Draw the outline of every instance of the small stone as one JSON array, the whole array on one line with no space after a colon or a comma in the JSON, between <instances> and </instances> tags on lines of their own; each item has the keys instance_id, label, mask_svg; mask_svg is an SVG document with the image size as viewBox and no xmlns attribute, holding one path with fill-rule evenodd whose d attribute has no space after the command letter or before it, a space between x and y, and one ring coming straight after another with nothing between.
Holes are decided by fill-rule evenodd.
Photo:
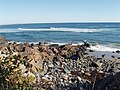
<instances>
[{"instance_id":1,"label":"small stone","mask_svg":"<svg viewBox=\"0 0 120 90\"><path fill-rule=\"evenodd\" d=\"M89 52L94 52L94 50L89 50Z\"/></svg>"},{"instance_id":2,"label":"small stone","mask_svg":"<svg viewBox=\"0 0 120 90\"><path fill-rule=\"evenodd\" d=\"M111 57L114 58L116 57L112 55Z\"/></svg>"},{"instance_id":3,"label":"small stone","mask_svg":"<svg viewBox=\"0 0 120 90\"><path fill-rule=\"evenodd\" d=\"M120 59L120 57L117 58Z\"/></svg>"}]
</instances>

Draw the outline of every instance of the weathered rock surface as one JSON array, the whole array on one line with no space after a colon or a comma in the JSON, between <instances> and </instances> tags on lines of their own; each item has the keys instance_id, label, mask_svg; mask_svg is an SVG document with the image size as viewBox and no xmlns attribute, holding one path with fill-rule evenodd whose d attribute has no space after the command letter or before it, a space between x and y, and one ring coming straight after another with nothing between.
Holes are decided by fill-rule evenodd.
<instances>
[{"instance_id":1,"label":"weathered rock surface","mask_svg":"<svg viewBox=\"0 0 120 90\"><path fill-rule=\"evenodd\" d=\"M97 82L96 82L93 90L120 90L120 72L116 73L114 76L113 74L108 76Z\"/></svg>"},{"instance_id":2,"label":"weathered rock surface","mask_svg":"<svg viewBox=\"0 0 120 90\"><path fill-rule=\"evenodd\" d=\"M0 48L1 52L1 56L0 57L2 58L6 57L10 55L15 56L13 55L18 55L22 61L20 64L19 68L21 69L21 73L23 73L23 76L32 76L36 79L33 80L34 84L36 82L35 88L40 87L46 90L118 90L120 89L119 84L120 86L120 63L119 59L114 58L110 60L105 60L103 54L101 58L97 58L94 56L89 56L86 51L87 47L90 46L86 43L82 45L77 45L75 46L71 44L61 45L61 46L57 44L50 45L44 44L38 43L40 44L30 44L26 43L22 44L12 43L8 43L7 45ZM92 50L89 52L93 52ZM119 53L118 50L117 53Z\"/></svg>"}]
</instances>

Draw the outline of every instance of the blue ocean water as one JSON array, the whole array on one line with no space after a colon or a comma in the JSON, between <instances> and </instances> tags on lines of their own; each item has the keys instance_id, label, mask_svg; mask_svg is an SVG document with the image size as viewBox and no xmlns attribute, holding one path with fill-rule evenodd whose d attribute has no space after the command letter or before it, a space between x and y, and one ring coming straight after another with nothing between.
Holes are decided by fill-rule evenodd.
<instances>
[{"instance_id":1,"label":"blue ocean water","mask_svg":"<svg viewBox=\"0 0 120 90\"><path fill-rule=\"evenodd\" d=\"M91 43L95 43L107 45L115 45L119 47L120 43L120 23L36 23L32 24L20 24L4 25L0 25L0 36L2 36L6 38L11 41L28 42L46 42L63 43L78 43L83 41L81 40L86 40Z\"/></svg>"}]
</instances>

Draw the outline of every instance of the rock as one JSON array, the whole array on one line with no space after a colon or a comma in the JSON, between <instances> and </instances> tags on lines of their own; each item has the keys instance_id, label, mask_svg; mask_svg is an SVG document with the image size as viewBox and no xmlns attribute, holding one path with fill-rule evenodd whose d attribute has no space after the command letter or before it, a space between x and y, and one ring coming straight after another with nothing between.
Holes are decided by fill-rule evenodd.
<instances>
[{"instance_id":1,"label":"rock","mask_svg":"<svg viewBox=\"0 0 120 90\"><path fill-rule=\"evenodd\" d=\"M111 57L114 58L116 57L112 55Z\"/></svg>"},{"instance_id":2,"label":"rock","mask_svg":"<svg viewBox=\"0 0 120 90\"><path fill-rule=\"evenodd\" d=\"M120 57L117 58L120 59Z\"/></svg>"},{"instance_id":3,"label":"rock","mask_svg":"<svg viewBox=\"0 0 120 90\"><path fill-rule=\"evenodd\" d=\"M84 46L89 47L90 47L90 44L85 40L86 41L82 41L84 42Z\"/></svg>"},{"instance_id":4,"label":"rock","mask_svg":"<svg viewBox=\"0 0 120 90\"><path fill-rule=\"evenodd\" d=\"M118 51L117 49L116 53L120 53L119 49Z\"/></svg>"},{"instance_id":5,"label":"rock","mask_svg":"<svg viewBox=\"0 0 120 90\"><path fill-rule=\"evenodd\" d=\"M97 66L101 68L103 64L104 63L98 61L96 62Z\"/></svg>"},{"instance_id":6,"label":"rock","mask_svg":"<svg viewBox=\"0 0 120 90\"><path fill-rule=\"evenodd\" d=\"M4 46L4 47L7 46L8 42L5 38L1 37L0 38L0 48Z\"/></svg>"},{"instance_id":7,"label":"rock","mask_svg":"<svg viewBox=\"0 0 120 90\"><path fill-rule=\"evenodd\" d=\"M104 53L101 58L96 58L97 57L93 56L85 55L86 51L86 48L90 45L86 45L89 43L87 43L83 45L77 45L77 46L70 44L60 46L57 44L48 45L38 44L24 44L10 43L6 45L8 46L2 47L1 48L1 55L0 53L1 62L10 55L13 56L20 55L20 58L22 61L17 62L20 63L19 68L15 69L17 70L21 70L22 75L26 76L30 76L35 77L36 80L38 76L39 78L40 79L35 82L41 87L45 89L46 90L50 90L51 87L54 90L73 90L74 87L74 90L92 90L93 87L94 89L95 90L103 90L107 87L108 89L112 89L109 87L114 87L114 82L117 86L117 82L119 84L119 78L117 77L120 75L113 75L109 77L110 74L114 73L119 72L120 68L120 63L118 59L120 58L117 59L107 60L104 58L102 58L106 55ZM38 74L36 77L33 75L37 73ZM94 52L91 50L89 50L89 52ZM10 59L13 61L16 59ZM6 55L8 56L4 56L4 54ZM118 81L114 81L118 79ZM39 83L36 82L38 81Z\"/></svg>"},{"instance_id":8,"label":"rock","mask_svg":"<svg viewBox=\"0 0 120 90\"><path fill-rule=\"evenodd\" d=\"M111 53L116 53L114 51Z\"/></svg>"},{"instance_id":9,"label":"rock","mask_svg":"<svg viewBox=\"0 0 120 90\"><path fill-rule=\"evenodd\" d=\"M105 54L103 54L102 57L103 59L105 56Z\"/></svg>"},{"instance_id":10,"label":"rock","mask_svg":"<svg viewBox=\"0 0 120 90\"><path fill-rule=\"evenodd\" d=\"M59 48L59 44L53 44L49 45L49 47L52 47Z\"/></svg>"},{"instance_id":11,"label":"rock","mask_svg":"<svg viewBox=\"0 0 120 90\"><path fill-rule=\"evenodd\" d=\"M113 74L106 77L101 80L100 80L96 82L93 90L120 90L120 72L116 73L114 76Z\"/></svg>"},{"instance_id":12,"label":"rock","mask_svg":"<svg viewBox=\"0 0 120 90\"><path fill-rule=\"evenodd\" d=\"M6 39L0 36L0 44L4 44L4 43L8 42Z\"/></svg>"},{"instance_id":13,"label":"rock","mask_svg":"<svg viewBox=\"0 0 120 90\"><path fill-rule=\"evenodd\" d=\"M91 67L95 67L96 68L100 66L95 62L92 62L90 65Z\"/></svg>"},{"instance_id":14,"label":"rock","mask_svg":"<svg viewBox=\"0 0 120 90\"><path fill-rule=\"evenodd\" d=\"M89 50L89 52L94 52L94 50Z\"/></svg>"}]
</instances>

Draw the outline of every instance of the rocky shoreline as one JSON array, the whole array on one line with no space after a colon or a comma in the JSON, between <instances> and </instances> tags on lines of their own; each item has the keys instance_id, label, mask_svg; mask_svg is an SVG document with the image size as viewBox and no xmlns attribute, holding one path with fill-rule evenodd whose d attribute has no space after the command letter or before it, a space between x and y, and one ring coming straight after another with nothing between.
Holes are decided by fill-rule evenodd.
<instances>
[{"instance_id":1,"label":"rocky shoreline","mask_svg":"<svg viewBox=\"0 0 120 90\"><path fill-rule=\"evenodd\" d=\"M12 83L18 85L18 86L22 84L24 86L23 80L27 80L29 81L27 85L32 87L32 88L28 90L119 90L120 88L120 58L113 55L108 59L105 58L105 53L101 54L101 56L97 57L94 54L93 56L88 53L92 52L96 52L92 50L87 50L87 47L91 46L89 44L84 42L84 44L82 45L76 45L68 44L64 45L52 44L51 45L38 43L38 44L21 43L19 44L15 42L11 43L9 42L5 39L1 37L0 40L0 65L1 63L0 69L1 71L5 69L7 70L10 71L9 68L12 68L13 72L12 70L9 75L3 77L8 80L4 83ZM9 86L11 85L5 86L3 84L1 80L0 85L0 86L3 90L7 90ZM22 78L24 78L22 80L14 78L14 74L11 77L11 73L15 73L17 77L18 75ZM112 52L117 54L120 55L120 51ZM3 63L7 61L8 59L9 65ZM5 64L6 65L7 69L5 68ZM28 80L30 77L30 81ZM14 84L13 86L10 87L14 87ZM12 82L10 82L11 79ZM6 71L4 72L7 73Z\"/></svg>"}]
</instances>

